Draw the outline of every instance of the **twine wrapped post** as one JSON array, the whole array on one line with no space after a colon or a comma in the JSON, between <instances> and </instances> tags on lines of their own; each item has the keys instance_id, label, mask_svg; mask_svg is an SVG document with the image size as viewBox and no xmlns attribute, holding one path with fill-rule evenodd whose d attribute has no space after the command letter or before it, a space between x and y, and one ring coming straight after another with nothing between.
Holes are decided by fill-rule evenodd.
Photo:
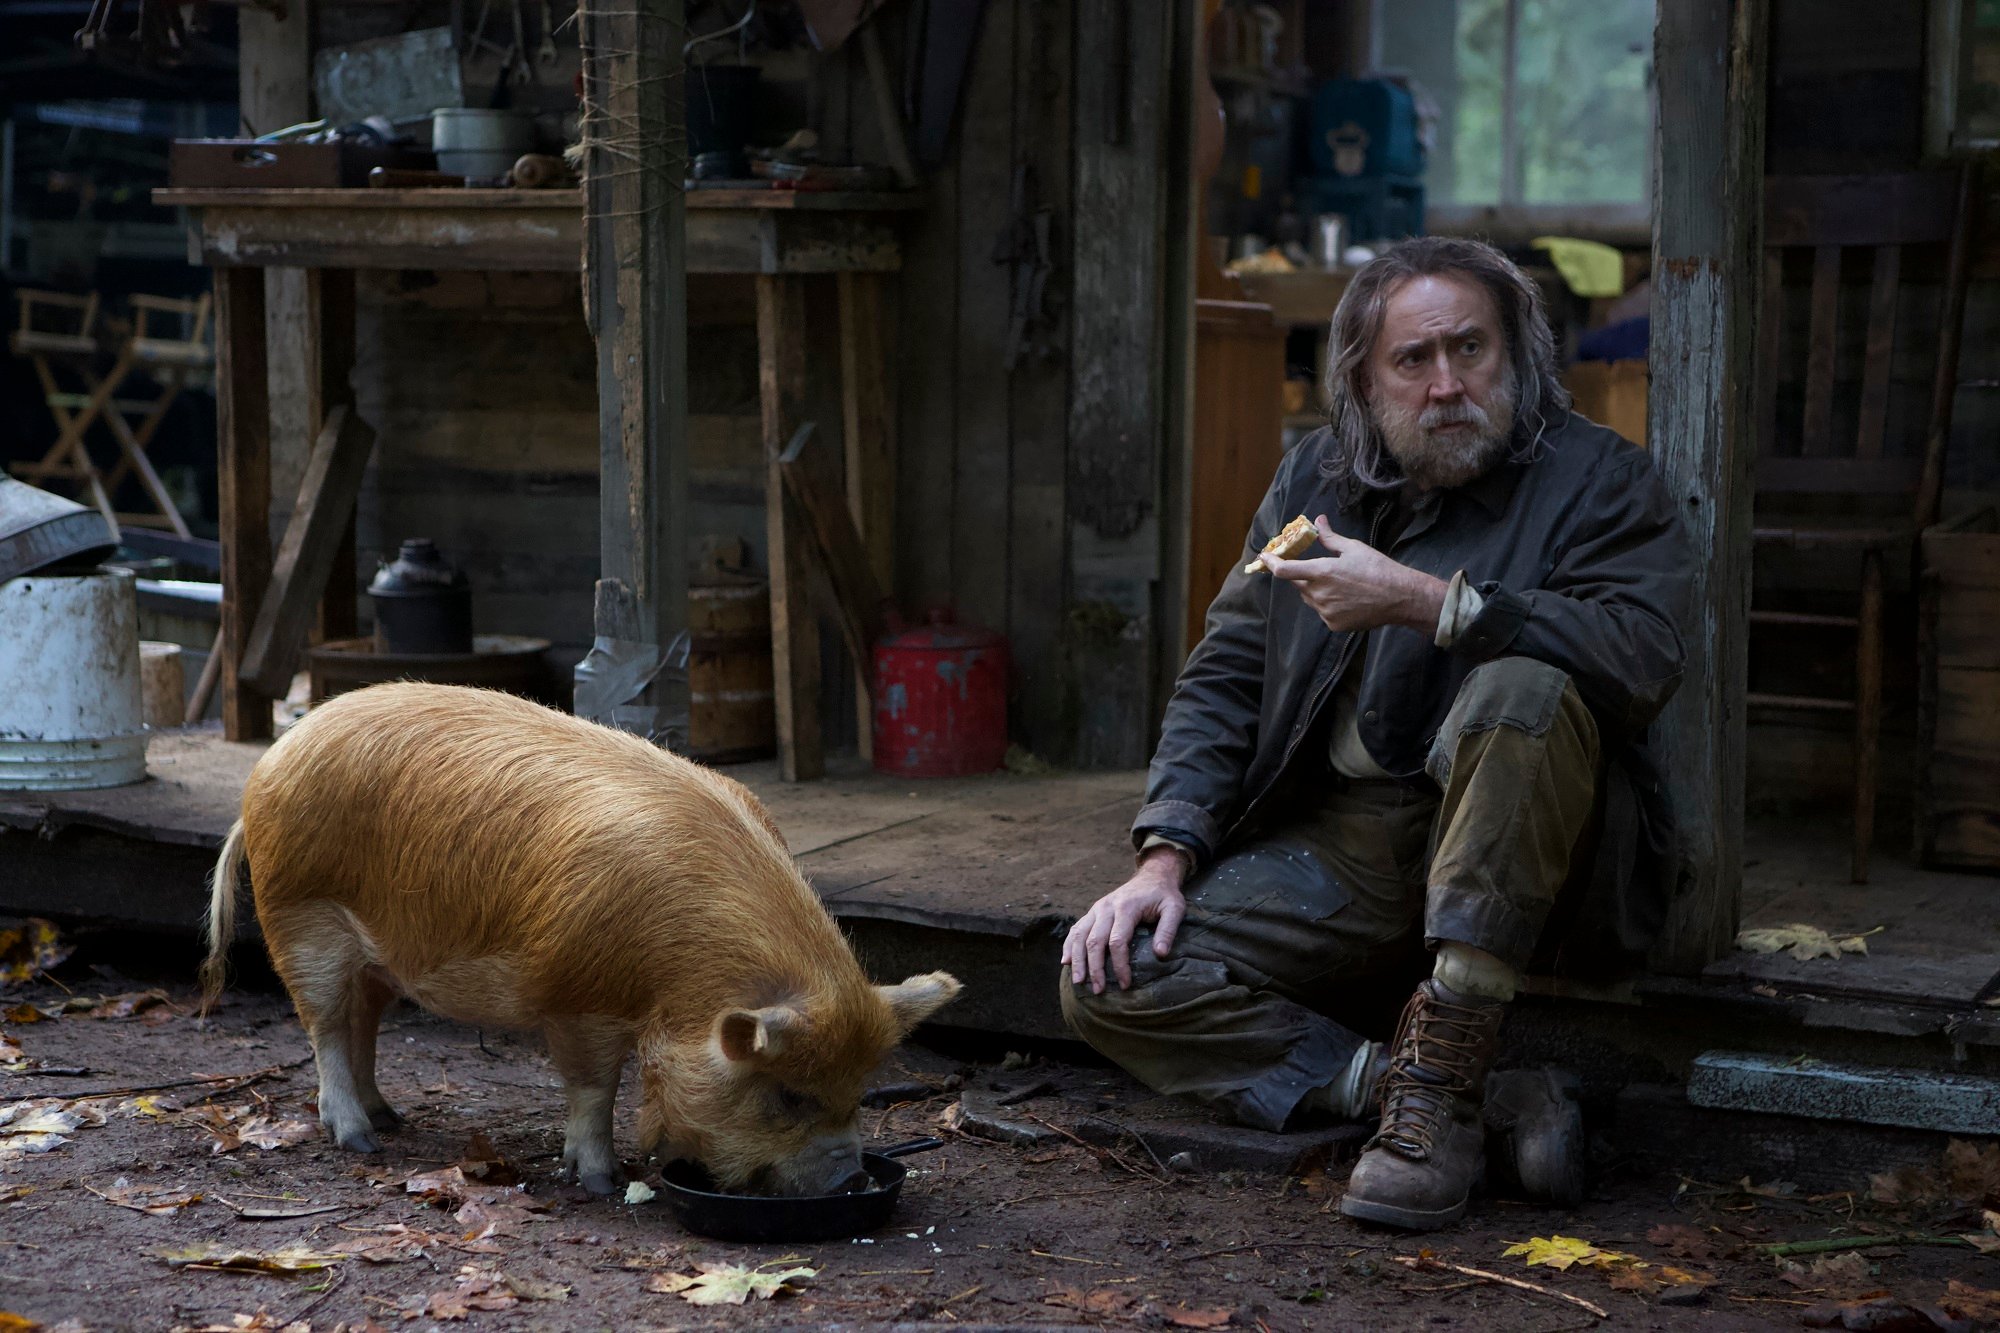
<instances>
[{"instance_id":1,"label":"twine wrapped post","mask_svg":"<svg viewBox=\"0 0 2000 1333\"><path fill-rule=\"evenodd\" d=\"M597 598L595 633L657 646L670 643L686 624L688 502L687 490L684 80L685 0L581 0L578 11L584 88L580 160L585 211L583 289L586 318L598 348L601 579L621 585L618 599ZM659 680L643 701L662 722L687 706L684 699L661 697L670 686ZM620 606L620 625L603 623L608 600Z\"/></svg>"}]
</instances>

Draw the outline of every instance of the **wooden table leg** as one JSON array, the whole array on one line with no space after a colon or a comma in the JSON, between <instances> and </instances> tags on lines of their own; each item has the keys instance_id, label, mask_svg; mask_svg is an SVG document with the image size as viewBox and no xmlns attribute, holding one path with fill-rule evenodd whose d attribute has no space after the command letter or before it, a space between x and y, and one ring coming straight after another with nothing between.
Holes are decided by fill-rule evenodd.
<instances>
[{"instance_id":1,"label":"wooden table leg","mask_svg":"<svg viewBox=\"0 0 2000 1333\"><path fill-rule=\"evenodd\" d=\"M761 411L767 470L767 536L777 737L781 777L788 782L821 778L825 770L820 711L819 629L810 601L810 534L804 517L784 489L778 458L804 417L807 389L805 279L795 275L759 275L756 279Z\"/></svg>"},{"instance_id":2,"label":"wooden table leg","mask_svg":"<svg viewBox=\"0 0 2000 1333\"><path fill-rule=\"evenodd\" d=\"M337 405L353 403L352 373L355 357L355 271L325 268L308 272L308 323L312 362L308 378L313 401L308 414L317 429ZM312 642L349 638L357 634L357 561L354 517L350 515L321 598Z\"/></svg>"},{"instance_id":3,"label":"wooden table leg","mask_svg":"<svg viewBox=\"0 0 2000 1333\"><path fill-rule=\"evenodd\" d=\"M271 557L269 526L270 482L270 422L263 269L230 267L215 269L217 300L218 498L223 592L221 635L224 734L231 741L267 740L272 734L272 700L240 682L238 675L249 633L269 580Z\"/></svg>"},{"instance_id":4,"label":"wooden table leg","mask_svg":"<svg viewBox=\"0 0 2000 1333\"><path fill-rule=\"evenodd\" d=\"M885 274L841 272L838 276L846 492L850 511L864 542L879 588L893 597L896 476L896 415L892 373L889 280ZM859 746L862 757L872 761L872 662L856 663L858 679L856 694Z\"/></svg>"}]
</instances>

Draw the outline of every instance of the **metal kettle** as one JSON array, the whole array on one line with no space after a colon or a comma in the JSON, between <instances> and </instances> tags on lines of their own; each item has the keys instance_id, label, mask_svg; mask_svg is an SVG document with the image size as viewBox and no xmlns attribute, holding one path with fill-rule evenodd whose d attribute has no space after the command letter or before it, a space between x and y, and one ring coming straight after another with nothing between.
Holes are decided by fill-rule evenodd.
<instances>
[{"instance_id":1,"label":"metal kettle","mask_svg":"<svg viewBox=\"0 0 2000 1333\"><path fill-rule=\"evenodd\" d=\"M465 573L447 562L429 538L404 539L396 560L381 565L368 590L375 612L374 642L377 653L441 655L473 652L470 586Z\"/></svg>"}]
</instances>

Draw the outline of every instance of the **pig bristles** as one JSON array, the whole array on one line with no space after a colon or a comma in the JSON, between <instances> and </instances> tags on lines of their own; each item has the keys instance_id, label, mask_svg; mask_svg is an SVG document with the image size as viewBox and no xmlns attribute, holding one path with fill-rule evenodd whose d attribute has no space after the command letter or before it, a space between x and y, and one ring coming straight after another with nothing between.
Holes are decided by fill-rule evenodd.
<instances>
[{"instance_id":1,"label":"pig bristles","mask_svg":"<svg viewBox=\"0 0 2000 1333\"><path fill-rule=\"evenodd\" d=\"M206 994L221 988L237 890L246 866L265 942L310 1034L369 997L376 1014L393 988L432 1010L483 1026L543 1029L577 1015L571 1055L636 1053L644 1089L641 1135L703 1159L719 1181L730 1184L739 1130L717 1088L765 1076L811 1092L828 1106L853 1106L878 1059L960 989L942 972L875 987L759 801L739 782L628 735L492 691L399 682L355 691L318 707L272 746L251 774L211 892ZM717 1039L727 1015L793 1006L790 1036L753 1060L729 1060Z\"/></svg>"}]
</instances>

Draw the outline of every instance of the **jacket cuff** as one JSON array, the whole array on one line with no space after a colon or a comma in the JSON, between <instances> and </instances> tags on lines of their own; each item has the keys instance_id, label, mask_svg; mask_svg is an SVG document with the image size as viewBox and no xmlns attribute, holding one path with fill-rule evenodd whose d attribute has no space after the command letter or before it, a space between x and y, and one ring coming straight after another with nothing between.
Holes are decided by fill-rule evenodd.
<instances>
[{"instance_id":1,"label":"jacket cuff","mask_svg":"<svg viewBox=\"0 0 2000 1333\"><path fill-rule=\"evenodd\" d=\"M1482 604L1468 622L1459 626L1451 644L1451 651L1478 661L1485 661L1505 654L1529 618L1532 606L1524 597L1501 587L1495 580L1478 584L1476 590Z\"/></svg>"},{"instance_id":2,"label":"jacket cuff","mask_svg":"<svg viewBox=\"0 0 2000 1333\"><path fill-rule=\"evenodd\" d=\"M1205 809L1186 801L1160 800L1149 803L1140 810L1132 827L1132 840L1135 850L1140 849L1149 835L1159 835L1189 850L1198 866L1208 860L1219 838L1219 829L1215 820Z\"/></svg>"}]
</instances>

